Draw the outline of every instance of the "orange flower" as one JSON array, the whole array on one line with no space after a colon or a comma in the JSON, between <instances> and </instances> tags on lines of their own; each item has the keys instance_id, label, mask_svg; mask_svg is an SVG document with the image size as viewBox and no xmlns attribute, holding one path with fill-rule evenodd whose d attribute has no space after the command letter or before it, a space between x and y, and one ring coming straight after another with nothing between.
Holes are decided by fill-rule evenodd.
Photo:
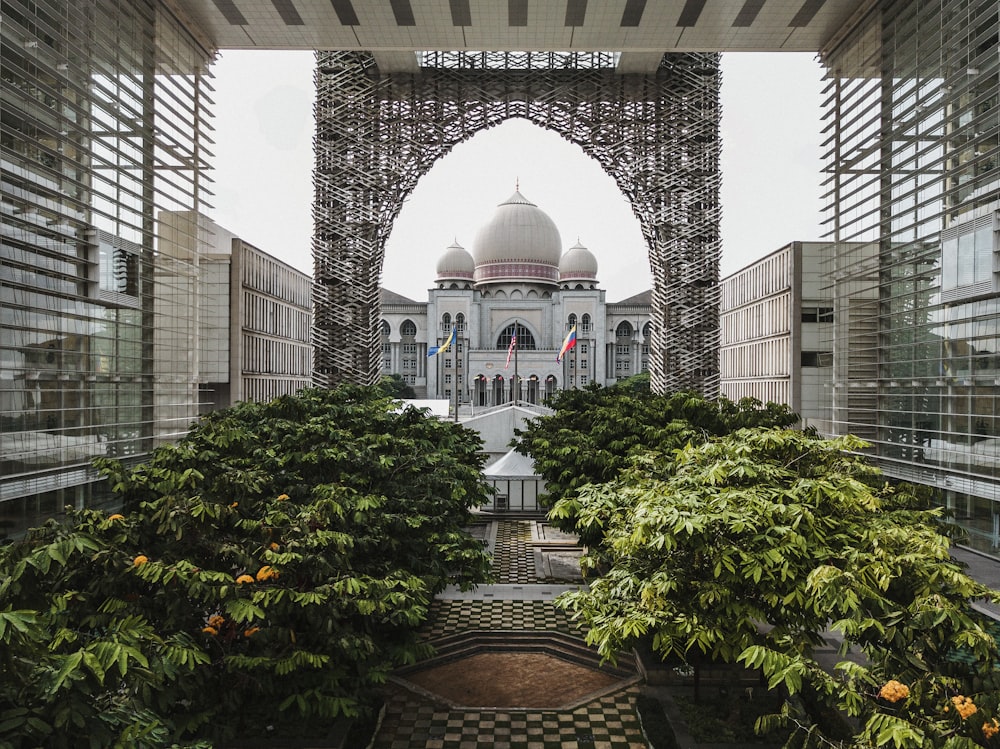
<instances>
[{"instance_id":1,"label":"orange flower","mask_svg":"<svg viewBox=\"0 0 1000 749\"><path fill-rule=\"evenodd\" d=\"M106 519L109 521L114 521L121 520L125 519L123 515L119 513L116 513L111 515Z\"/></svg>"},{"instance_id":2,"label":"orange flower","mask_svg":"<svg viewBox=\"0 0 1000 749\"><path fill-rule=\"evenodd\" d=\"M233 502L228 506L231 508L237 508L239 504L238 502Z\"/></svg>"},{"instance_id":3,"label":"orange flower","mask_svg":"<svg viewBox=\"0 0 1000 749\"><path fill-rule=\"evenodd\" d=\"M253 636L256 632L261 631L259 627L254 626L249 628L244 631L244 637L249 638Z\"/></svg>"},{"instance_id":4,"label":"orange flower","mask_svg":"<svg viewBox=\"0 0 1000 749\"><path fill-rule=\"evenodd\" d=\"M225 619L221 615L215 614L208 618L208 626L218 629L225 623Z\"/></svg>"},{"instance_id":5,"label":"orange flower","mask_svg":"<svg viewBox=\"0 0 1000 749\"><path fill-rule=\"evenodd\" d=\"M951 698L952 703L962 719L965 719L977 712L978 708L974 703L971 698L962 695L958 695ZM948 706L946 705L946 711Z\"/></svg>"},{"instance_id":6,"label":"orange flower","mask_svg":"<svg viewBox=\"0 0 1000 749\"><path fill-rule=\"evenodd\" d=\"M983 724L982 729L984 736L988 739L990 739L1000 731L1000 723L995 717L992 720Z\"/></svg>"},{"instance_id":7,"label":"orange flower","mask_svg":"<svg viewBox=\"0 0 1000 749\"><path fill-rule=\"evenodd\" d=\"M278 501L285 501L289 499L289 495L282 493L284 494L280 494L277 498Z\"/></svg>"},{"instance_id":8,"label":"orange flower","mask_svg":"<svg viewBox=\"0 0 1000 749\"><path fill-rule=\"evenodd\" d=\"M908 697L910 692L908 686L896 680L890 680L883 686L879 692L879 697L893 703L897 702Z\"/></svg>"},{"instance_id":9,"label":"orange flower","mask_svg":"<svg viewBox=\"0 0 1000 749\"><path fill-rule=\"evenodd\" d=\"M137 567L141 566L145 564L149 561L147 556L141 554L136 556L133 560L133 567Z\"/></svg>"},{"instance_id":10,"label":"orange flower","mask_svg":"<svg viewBox=\"0 0 1000 749\"><path fill-rule=\"evenodd\" d=\"M278 572L271 567L265 565L256 573L256 580L259 582L263 582L270 579L278 577Z\"/></svg>"},{"instance_id":11,"label":"orange flower","mask_svg":"<svg viewBox=\"0 0 1000 749\"><path fill-rule=\"evenodd\" d=\"M206 626L202 628L202 632L210 635L214 636L218 635L218 630L211 626Z\"/></svg>"},{"instance_id":12,"label":"orange flower","mask_svg":"<svg viewBox=\"0 0 1000 749\"><path fill-rule=\"evenodd\" d=\"M254 578L246 574L244 574L237 577L236 580L236 584L252 583L254 582Z\"/></svg>"},{"instance_id":13,"label":"orange flower","mask_svg":"<svg viewBox=\"0 0 1000 749\"><path fill-rule=\"evenodd\" d=\"M276 551L280 549L280 545L274 542L271 542L269 546L270 550L275 551Z\"/></svg>"}]
</instances>

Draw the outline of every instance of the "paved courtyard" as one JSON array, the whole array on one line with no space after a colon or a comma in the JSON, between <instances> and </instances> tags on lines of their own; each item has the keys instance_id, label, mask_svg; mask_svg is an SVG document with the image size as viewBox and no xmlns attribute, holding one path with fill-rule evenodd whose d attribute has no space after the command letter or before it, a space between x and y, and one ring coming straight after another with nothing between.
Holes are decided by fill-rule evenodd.
<instances>
[{"instance_id":1,"label":"paved courtyard","mask_svg":"<svg viewBox=\"0 0 1000 749\"><path fill-rule=\"evenodd\" d=\"M647 745L634 707L639 688L634 681L623 681L621 688L607 691L587 703L564 709L535 709L457 708L429 693L406 687L404 679L390 683L385 716L373 745L374 749L463 749L488 746L497 749L645 749ZM497 520L479 527L493 554L495 585L483 586L472 592L447 591L435 601L423 633L431 643L465 632L513 633L556 632L583 641L576 624L551 602L558 594L581 584L568 578L578 576L571 563L576 553L570 540L542 524L527 520ZM544 695L539 695L538 705L546 704Z\"/></svg>"}]
</instances>

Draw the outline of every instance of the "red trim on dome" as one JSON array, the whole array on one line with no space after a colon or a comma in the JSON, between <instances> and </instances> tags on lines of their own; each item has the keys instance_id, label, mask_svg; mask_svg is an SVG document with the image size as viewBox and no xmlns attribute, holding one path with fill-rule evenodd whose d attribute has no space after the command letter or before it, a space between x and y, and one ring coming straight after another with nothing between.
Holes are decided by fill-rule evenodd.
<instances>
[{"instance_id":1,"label":"red trim on dome","mask_svg":"<svg viewBox=\"0 0 1000 749\"><path fill-rule=\"evenodd\" d=\"M526 279L557 283L559 278L558 269L549 264L523 261L517 262L503 261L505 262L488 263L477 265L474 278L478 282L502 280L522 280Z\"/></svg>"},{"instance_id":2,"label":"red trim on dome","mask_svg":"<svg viewBox=\"0 0 1000 749\"><path fill-rule=\"evenodd\" d=\"M467 270L445 270L437 272L437 278L451 278L474 279L474 273Z\"/></svg>"}]
</instances>

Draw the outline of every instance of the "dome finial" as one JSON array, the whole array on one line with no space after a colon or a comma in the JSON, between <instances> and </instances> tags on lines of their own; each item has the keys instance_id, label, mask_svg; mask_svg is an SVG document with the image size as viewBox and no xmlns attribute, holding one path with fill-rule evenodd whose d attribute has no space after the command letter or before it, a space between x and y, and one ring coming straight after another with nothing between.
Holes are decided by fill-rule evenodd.
<instances>
[{"instance_id":1,"label":"dome finial","mask_svg":"<svg viewBox=\"0 0 1000 749\"><path fill-rule=\"evenodd\" d=\"M517 176L515 182L515 190L519 192L519 176Z\"/></svg>"}]
</instances>

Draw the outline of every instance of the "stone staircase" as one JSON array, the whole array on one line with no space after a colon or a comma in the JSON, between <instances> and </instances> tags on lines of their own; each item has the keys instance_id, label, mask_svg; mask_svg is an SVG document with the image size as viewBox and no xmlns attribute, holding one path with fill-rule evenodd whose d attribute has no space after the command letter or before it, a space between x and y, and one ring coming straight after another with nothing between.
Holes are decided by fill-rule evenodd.
<instances>
[{"instance_id":1,"label":"stone staircase","mask_svg":"<svg viewBox=\"0 0 1000 749\"><path fill-rule=\"evenodd\" d=\"M444 663L449 663L478 653L493 652L541 653L622 679L629 679L638 673L633 653L619 653L615 665L608 662L602 663L599 654L580 640L558 632L541 631L469 630L437 638L433 643L435 654L417 664L399 669L394 673L405 678L406 674L425 670Z\"/></svg>"}]
</instances>

